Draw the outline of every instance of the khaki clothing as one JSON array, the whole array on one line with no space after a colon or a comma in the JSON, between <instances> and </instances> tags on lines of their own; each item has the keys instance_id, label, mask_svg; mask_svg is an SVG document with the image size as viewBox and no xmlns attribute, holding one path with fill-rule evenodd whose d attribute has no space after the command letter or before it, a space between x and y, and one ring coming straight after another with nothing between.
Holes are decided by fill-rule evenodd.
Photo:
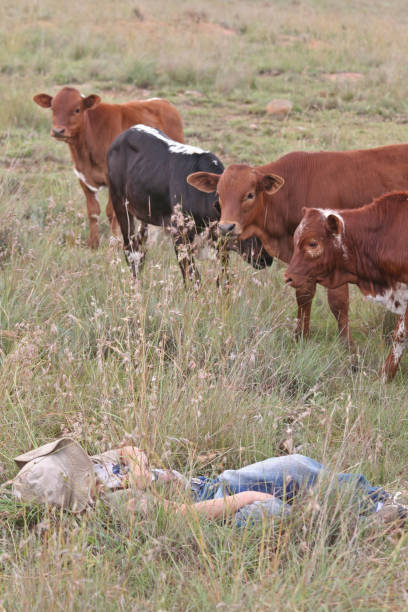
<instances>
[{"instance_id":1,"label":"khaki clothing","mask_svg":"<svg viewBox=\"0 0 408 612\"><path fill-rule=\"evenodd\" d=\"M61 438L15 458L16 464L22 468L12 482L12 491L17 499L28 502L44 503L70 509L74 512L81 512L91 502L95 489L95 474L92 461L77 442L69 438Z\"/></svg>"},{"instance_id":2,"label":"khaki clothing","mask_svg":"<svg viewBox=\"0 0 408 612\"><path fill-rule=\"evenodd\" d=\"M116 490L127 486L127 477L128 467L121 462L120 450L111 450L101 454L89 457L79 444L71 438L61 438L15 458L15 462L21 469L12 482L12 491L15 497L21 501L43 503L69 509L74 512L80 512L93 502L95 496L96 488L104 490Z\"/></svg>"}]
</instances>

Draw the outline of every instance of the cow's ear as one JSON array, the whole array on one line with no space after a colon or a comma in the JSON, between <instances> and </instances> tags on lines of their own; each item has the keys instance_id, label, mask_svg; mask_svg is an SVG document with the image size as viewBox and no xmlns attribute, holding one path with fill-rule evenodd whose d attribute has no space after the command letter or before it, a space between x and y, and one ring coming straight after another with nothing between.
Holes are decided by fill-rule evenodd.
<instances>
[{"instance_id":1,"label":"cow's ear","mask_svg":"<svg viewBox=\"0 0 408 612\"><path fill-rule=\"evenodd\" d=\"M82 100L84 107L88 110L94 108L101 103L101 97L95 94L92 94L88 96L83 98Z\"/></svg>"},{"instance_id":2,"label":"cow's ear","mask_svg":"<svg viewBox=\"0 0 408 612\"><path fill-rule=\"evenodd\" d=\"M273 174L268 174L262 176L261 180L262 188L268 195L272 195L282 188L285 182L283 178L277 175Z\"/></svg>"},{"instance_id":3,"label":"cow's ear","mask_svg":"<svg viewBox=\"0 0 408 612\"><path fill-rule=\"evenodd\" d=\"M197 189L206 193L214 193L217 189L218 183L221 175L213 173L205 172L195 172L197 173L190 174L187 178L187 182L191 185Z\"/></svg>"},{"instance_id":4,"label":"cow's ear","mask_svg":"<svg viewBox=\"0 0 408 612\"><path fill-rule=\"evenodd\" d=\"M342 222L339 216L335 214L329 214L326 219L326 228L329 233L330 234L337 235L341 233L342 229Z\"/></svg>"},{"instance_id":5,"label":"cow's ear","mask_svg":"<svg viewBox=\"0 0 408 612\"><path fill-rule=\"evenodd\" d=\"M308 208L304 206L303 208L302 206L301 213L302 217L304 217L309 209Z\"/></svg>"},{"instance_id":6,"label":"cow's ear","mask_svg":"<svg viewBox=\"0 0 408 612\"><path fill-rule=\"evenodd\" d=\"M44 108L48 108L51 107L52 99L54 99L50 95L43 93L39 94L38 94L33 97L33 101L40 106Z\"/></svg>"}]
</instances>

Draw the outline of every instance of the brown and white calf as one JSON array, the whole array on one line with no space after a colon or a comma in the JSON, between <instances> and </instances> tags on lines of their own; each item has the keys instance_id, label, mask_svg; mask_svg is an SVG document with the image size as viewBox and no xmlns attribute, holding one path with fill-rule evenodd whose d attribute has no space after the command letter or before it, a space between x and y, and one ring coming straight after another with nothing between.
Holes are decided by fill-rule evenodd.
<instances>
[{"instance_id":1,"label":"brown and white calf","mask_svg":"<svg viewBox=\"0 0 408 612\"><path fill-rule=\"evenodd\" d=\"M399 315L394 331L392 346L382 372L384 380L390 380L394 377L408 338L408 192L393 192L376 199L370 204L358 209L345 211L309 208L303 211L304 215L294 235L294 253L285 274L286 283L294 287L303 286L305 279L311 279L330 289L336 289L347 283L356 284L364 295L380 303L393 312Z\"/></svg>"},{"instance_id":2,"label":"brown and white calf","mask_svg":"<svg viewBox=\"0 0 408 612\"><path fill-rule=\"evenodd\" d=\"M255 167L241 164L228 167L221 176L204 172L196 173L188 178L190 184L201 190L218 193L221 215L219 228L222 233L243 239L253 235L258 236L269 254L288 263L293 253L293 234L302 217L302 208L316 206L322 201L324 208L346 209L359 207L369 203L374 198L395 189L408 189L408 145L393 145L374 149L337 152L292 152L269 164ZM338 322L340 334L350 342L348 315L349 298L348 286L328 290L328 301L331 310ZM311 306L316 287L314 281L307 281L304 286L296 289L298 312L296 335L308 336Z\"/></svg>"},{"instance_id":3,"label":"brown and white calf","mask_svg":"<svg viewBox=\"0 0 408 612\"><path fill-rule=\"evenodd\" d=\"M86 97L81 95L79 91L70 87L64 87L53 97L45 93L37 94L33 99L39 106L52 109L52 123L51 136L68 144L74 165L74 172L78 179L85 195L90 229L88 244L92 249L99 246L98 220L100 212L100 208L96 195L100 188L108 185L108 177L106 155L109 147L118 135L133 125L142 124L157 128L178 142L184 142L182 120L176 108L165 99L154 99L117 104L102 103L98 95L92 94ZM109 197L106 210L113 234L117 234L119 229Z\"/></svg>"}]
</instances>

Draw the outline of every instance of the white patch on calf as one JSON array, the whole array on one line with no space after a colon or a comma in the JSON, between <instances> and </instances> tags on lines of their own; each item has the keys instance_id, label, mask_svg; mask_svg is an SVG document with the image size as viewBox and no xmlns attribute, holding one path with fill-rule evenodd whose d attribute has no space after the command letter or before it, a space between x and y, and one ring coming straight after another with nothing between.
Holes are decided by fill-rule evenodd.
<instances>
[{"instance_id":1,"label":"white patch on calf","mask_svg":"<svg viewBox=\"0 0 408 612\"><path fill-rule=\"evenodd\" d=\"M321 256L323 252L323 250L321 246L318 247L320 248L313 248L309 247L308 249L306 246L305 250L310 258L317 258Z\"/></svg>"},{"instance_id":2,"label":"white patch on calf","mask_svg":"<svg viewBox=\"0 0 408 612\"><path fill-rule=\"evenodd\" d=\"M404 316L401 316L397 330L397 331L393 339L392 353L394 361L394 363L398 363L406 346L407 342L407 333L406 335Z\"/></svg>"},{"instance_id":3,"label":"white patch on calf","mask_svg":"<svg viewBox=\"0 0 408 612\"><path fill-rule=\"evenodd\" d=\"M408 286L404 283L396 283L396 286L386 289L383 294L369 295L365 296L370 300L378 302L388 310L399 315L404 315L408 304Z\"/></svg>"},{"instance_id":4,"label":"white patch on calf","mask_svg":"<svg viewBox=\"0 0 408 612\"><path fill-rule=\"evenodd\" d=\"M157 101L162 99L158 97L151 97L153 98L149 98L144 101Z\"/></svg>"},{"instance_id":5,"label":"white patch on calf","mask_svg":"<svg viewBox=\"0 0 408 612\"><path fill-rule=\"evenodd\" d=\"M128 252L127 255L129 261L138 265L143 256L143 255L141 252L137 251L130 251L132 252Z\"/></svg>"},{"instance_id":6,"label":"white patch on calf","mask_svg":"<svg viewBox=\"0 0 408 612\"><path fill-rule=\"evenodd\" d=\"M301 222L300 222L295 231L294 236L294 241L295 245L298 245L300 236L304 229L306 224L306 222L305 218L302 218Z\"/></svg>"},{"instance_id":7,"label":"white patch on calf","mask_svg":"<svg viewBox=\"0 0 408 612\"><path fill-rule=\"evenodd\" d=\"M96 187L92 186L88 183L87 182L85 177L84 174L79 171L74 166L73 171L75 175L88 189L95 193L99 192L100 187Z\"/></svg>"},{"instance_id":8,"label":"white patch on calf","mask_svg":"<svg viewBox=\"0 0 408 612\"><path fill-rule=\"evenodd\" d=\"M345 224L344 220L340 214L336 211L331 209L318 209L322 215L326 219L331 215L335 216L340 222L342 226L343 233L345 233ZM341 233L334 235L334 243L336 247L342 250L344 257L348 258L348 251L346 246L344 245Z\"/></svg>"},{"instance_id":9,"label":"white patch on calf","mask_svg":"<svg viewBox=\"0 0 408 612\"><path fill-rule=\"evenodd\" d=\"M138 272L140 266L144 259L144 255L142 252L138 251L128 251L127 250L126 255L128 262L132 269L134 275L136 276Z\"/></svg>"},{"instance_id":10,"label":"white patch on calf","mask_svg":"<svg viewBox=\"0 0 408 612\"><path fill-rule=\"evenodd\" d=\"M338 211L330 209L320 209L322 208L318 209L322 215L326 218L328 218L328 216L332 215L338 218L340 221L342 225L343 229L344 232L345 230L345 225L344 221L342 217L338 212Z\"/></svg>"},{"instance_id":11,"label":"white patch on calf","mask_svg":"<svg viewBox=\"0 0 408 612\"><path fill-rule=\"evenodd\" d=\"M142 124L138 124L130 128L152 135L166 143L170 152L175 153L188 154L186 155L209 153L209 151L202 150L202 149L181 143L173 140L161 133L155 128Z\"/></svg>"}]
</instances>

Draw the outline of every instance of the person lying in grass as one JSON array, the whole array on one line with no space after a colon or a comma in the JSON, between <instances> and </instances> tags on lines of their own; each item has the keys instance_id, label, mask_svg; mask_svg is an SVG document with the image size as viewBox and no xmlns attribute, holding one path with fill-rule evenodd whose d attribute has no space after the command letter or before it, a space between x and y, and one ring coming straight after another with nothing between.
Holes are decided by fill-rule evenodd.
<instances>
[{"instance_id":1,"label":"person lying in grass","mask_svg":"<svg viewBox=\"0 0 408 612\"><path fill-rule=\"evenodd\" d=\"M214 479L203 477L193 478L189 481L176 471L149 469L146 454L136 447L127 446L120 450L123 463L129 468L129 477L133 486L141 492L153 488L155 482L172 484L187 491L191 502L180 503L162 499L163 507L182 515L193 512L211 519L223 519L231 517L238 526L244 525L248 520L259 521L265 516L285 517L291 513L291 504L296 495L309 491L323 480L348 493L357 513L364 515L377 512L385 521L404 519L408 516L407 509L400 504L392 503L391 495L379 487L373 487L362 474L330 474L324 466L309 457L298 454L270 458L247 466L237 470L226 470ZM128 506L130 511L146 510L149 500L141 494L130 499Z\"/></svg>"},{"instance_id":2,"label":"person lying in grass","mask_svg":"<svg viewBox=\"0 0 408 612\"><path fill-rule=\"evenodd\" d=\"M225 470L216 478L199 477L188 479L175 470L151 469L146 453L137 447L127 446L89 457L77 442L69 438L62 438L14 458L21 469L12 482L12 490L15 497L23 501L33 501L63 507L79 513L92 504L99 495L109 502L116 503L121 492L126 491L129 512L146 512L154 500L160 500L164 507L181 515L193 512L211 519L232 518L237 525L244 525L248 520L259 521L265 516L270 516L283 518L291 513L291 505L295 497L324 486L344 492L357 514L381 513L396 518L404 518L407 513L403 506L391 503L391 496L380 487L373 487L362 474L333 474L317 461L299 454L274 457L234 470ZM167 490L164 496L160 495L157 484L167 487L171 485L172 491ZM169 492L183 498L183 502L169 500ZM349 503L345 497L344 506Z\"/></svg>"}]
</instances>

